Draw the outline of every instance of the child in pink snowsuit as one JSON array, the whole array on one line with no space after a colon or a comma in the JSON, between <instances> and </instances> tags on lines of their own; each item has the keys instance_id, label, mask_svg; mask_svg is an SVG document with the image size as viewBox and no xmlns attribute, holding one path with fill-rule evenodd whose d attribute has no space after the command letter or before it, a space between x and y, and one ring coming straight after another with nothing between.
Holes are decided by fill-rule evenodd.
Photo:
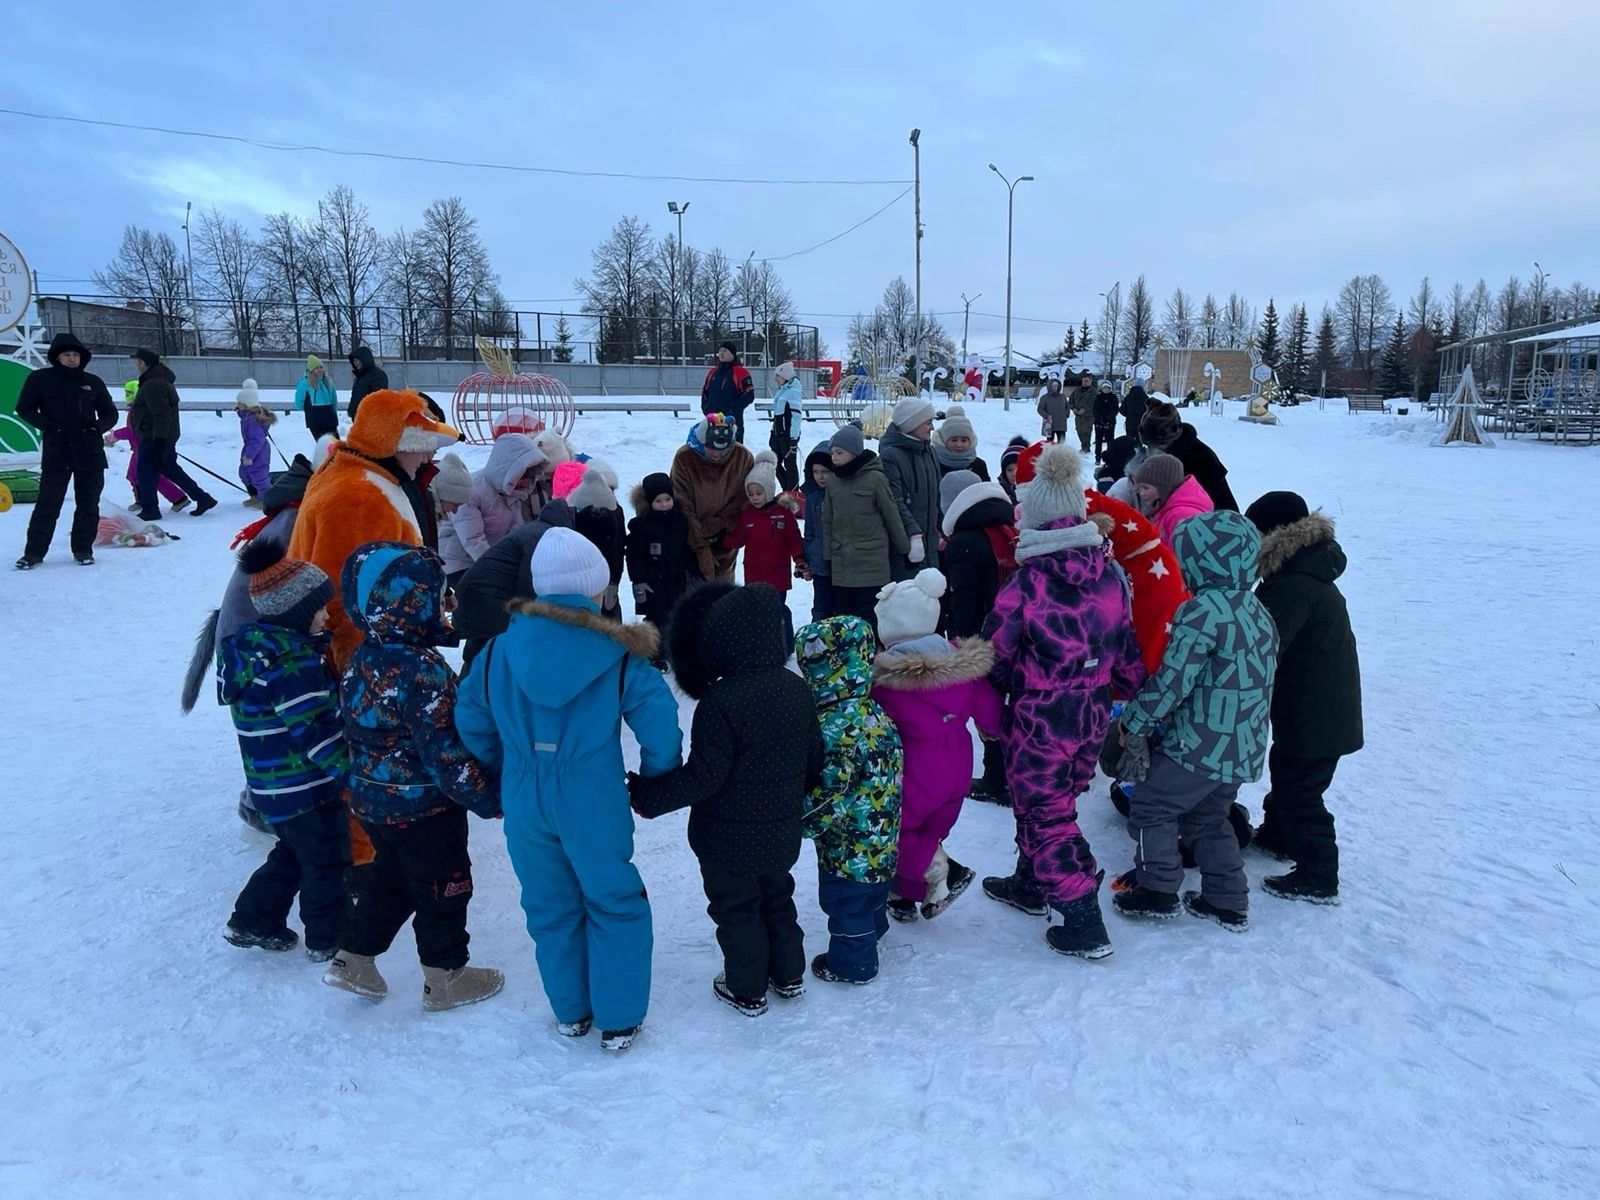
<instances>
[{"instance_id":1,"label":"child in pink snowsuit","mask_svg":"<svg viewBox=\"0 0 1600 1200\"><path fill-rule=\"evenodd\" d=\"M139 447L139 438L132 426L130 414L129 423L107 435L105 444L109 447L116 441L128 442L130 451L129 462L126 473L126 481L135 491L133 508L139 508L136 483ZM159 494L177 509L187 505L190 500L180 487L164 476L160 476L157 483ZM125 382L125 400L131 406L138 389L138 379Z\"/></svg>"},{"instance_id":2,"label":"child in pink snowsuit","mask_svg":"<svg viewBox=\"0 0 1600 1200\"><path fill-rule=\"evenodd\" d=\"M983 631L993 644L995 663L992 681L1011 698L1004 737L1019 851L1015 874L983 880L987 895L1033 915L1058 914L1062 923L1049 925L1046 942L1059 953L1098 959L1112 952L1099 908L1097 864L1077 823L1076 800L1092 781L1109 722L1111 691L1133 695L1145 678L1125 585L1110 564L1099 528L1086 520L1080 454L1063 446L1051 446L1038 456L1035 479L1019 489L1022 531L1016 552L1019 570L1003 587Z\"/></svg>"},{"instance_id":3,"label":"child in pink snowsuit","mask_svg":"<svg viewBox=\"0 0 1600 1200\"><path fill-rule=\"evenodd\" d=\"M259 507L259 499L270 488L270 445L268 429L276 420L275 415L261 407L259 393L254 379L246 379L236 397L236 410L240 423L242 442L239 476L253 500L257 500L255 507Z\"/></svg>"},{"instance_id":4,"label":"child in pink snowsuit","mask_svg":"<svg viewBox=\"0 0 1600 1200\"><path fill-rule=\"evenodd\" d=\"M987 679L995 664L992 645L977 638L955 645L936 633L946 581L938 570L929 568L908 581L890 584L880 591L876 609L880 636L888 648L875 659L872 696L894 721L905 748L902 814L897 875L887 909L899 921L925 919L938 917L970 885L975 872L943 854L940 844L953 828L970 787L974 749L967 722L975 721L983 735L998 736L1002 722L1001 699Z\"/></svg>"}]
</instances>

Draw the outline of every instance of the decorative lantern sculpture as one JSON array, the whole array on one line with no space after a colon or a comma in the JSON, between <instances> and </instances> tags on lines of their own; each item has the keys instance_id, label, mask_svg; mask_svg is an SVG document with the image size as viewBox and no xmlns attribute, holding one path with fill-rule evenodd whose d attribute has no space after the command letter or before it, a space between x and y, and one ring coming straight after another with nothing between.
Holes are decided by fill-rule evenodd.
<instances>
[{"instance_id":1,"label":"decorative lantern sculpture","mask_svg":"<svg viewBox=\"0 0 1600 1200\"><path fill-rule=\"evenodd\" d=\"M867 439L879 438L887 429L893 409L900 399L915 394L915 387L901 376L867 376L863 373L844 377L830 400L830 414L839 428L859 420Z\"/></svg>"},{"instance_id":2,"label":"decorative lantern sculpture","mask_svg":"<svg viewBox=\"0 0 1600 1200\"><path fill-rule=\"evenodd\" d=\"M569 389L559 380L547 375L532 375L516 372L508 353L480 336L475 340L486 368L465 378L454 391L453 416L471 444L489 444L498 436L507 432L538 433L548 428L568 438L575 422L576 409Z\"/></svg>"}]
</instances>

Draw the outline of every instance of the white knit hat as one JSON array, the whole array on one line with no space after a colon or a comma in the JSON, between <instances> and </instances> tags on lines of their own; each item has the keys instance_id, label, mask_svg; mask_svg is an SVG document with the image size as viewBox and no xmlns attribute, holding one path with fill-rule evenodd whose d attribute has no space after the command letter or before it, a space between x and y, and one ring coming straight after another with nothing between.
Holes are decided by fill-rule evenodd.
<instances>
[{"instance_id":1,"label":"white knit hat","mask_svg":"<svg viewBox=\"0 0 1600 1200\"><path fill-rule=\"evenodd\" d=\"M894 407L892 422L904 432L908 433L933 418L936 412L932 401L918 396L902 398Z\"/></svg>"},{"instance_id":2,"label":"white knit hat","mask_svg":"<svg viewBox=\"0 0 1600 1200\"><path fill-rule=\"evenodd\" d=\"M542 597L562 595L590 598L602 595L610 584L610 571L602 554L587 538L573 530L559 526L548 529L539 540L531 559L531 577L535 593Z\"/></svg>"},{"instance_id":3,"label":"white knit hat","mask_svg":"<svg viewBox=\"0 0 1600 1200\"><path fill-rule=\"evenodd\" d=\"M892 646L898 643L934 634L941 615L940 597L946 592L946 579L938 569L924 568L911 580L888 584L879 591L875 610L879 627L879 636L886 645Z\"/></svg>"},{"instance_id":4,"label":"white knit hat","mask_svg":"<svg viewBox=\"0 0 1600 1200\"><path fill-rule=\"evenodd\" d=\"M953 436L970 438L976 446L977 440L975 430L970 420L965 414L964 407L960 405L953 405L946 411L946 420L938 427L939 440L943 443Z\"/></svg>"},{"instance_id":5,"label":"white knit hat","mask_svg":"<svg viewBox=\"0 0 1600 1200\"><path fill-rule=\"evenodd\" d=\"M534 444L544 456L546 461L552 466L572 460L574 456L569 443L561 434L551 429L546 429L533 436Z\"/></svg>"},{"instance_id":6,"label":"white knit hat","mask_svg":"<svg viewBox=\"0 0 1600 1200\"><path fill-rule=\"evenodd\" d=\"M439 472L432 481L431 490L435 498L442 503L464 504L471 499L473 481L471 473L463 461L455 453L445 453L439 463Z\"/></svg>"},{"instance_id":7,"label":"white knit hat","mask_svg":"<svg viewBox=\"0 0 1600 1200\"><path fill-rule=\"evenodd\" d=\"M753 484L762 488L768 502L776 499L778 492L776 472L777 460L775 453L768 448L756 453L754 466L745 479L746 487Z\"/></svg>"},{"instance_id":8,"label":"white knit hat","mask_svg":"<svg viewBox=\"0 0 1600 1200\"><path fill-rule=\"evenodd\" d=\"M774 378L781 383L786 382L795 378L796 372L795 364L791 361L784 361L774 371Z\"/></svg>"},{"instance_id":9,"label":"white knit hat","mask_svg":"<svg viewBox=\"0 0 1600 1200\"><path fill-rule=\"evenodd\" d=\"M243 381L240 391L236 395L236 404L251 407L259 406L261 402L256 379L248 378Z\"/></svg>"},{"instance_id":10,"label":"white knit hat","mask_svg":"<svg viewBox=\"0 0 1600 1200\"><path fill-rule=\"evenodd\" d=\"M1062 445L1052 445L1043 450L1036 461L1034 479L1019 489L1022 529L1040 529L1057 520L1072 516L1084 518L1086 514L1086 499L1082 474L1082 454Z\"/></svg>"}]
</instances>

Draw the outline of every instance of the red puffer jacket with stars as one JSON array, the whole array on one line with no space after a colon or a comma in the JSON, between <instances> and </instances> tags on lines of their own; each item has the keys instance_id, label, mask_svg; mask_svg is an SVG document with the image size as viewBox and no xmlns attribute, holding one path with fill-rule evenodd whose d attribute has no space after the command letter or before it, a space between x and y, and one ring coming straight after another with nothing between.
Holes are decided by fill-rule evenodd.
<instances>
[{"instance_id":1,"label":"red puffer jacket with stars","mask_svg":"<svg viewBox=\"0 0 1600 1200\"><path fill-rule=\"evenodd\" d=\"M1132 615L1135 633L1147 671L1154 673L1160 665L1168 641L1172 618L1179 606L1191 597L1184 584L1176 557L1147 518L1129 506L1093 489L1087 491L1087 512L1109 540L1114 558L1130 578L1132 593Z\"/></svg>"}]
</instances>

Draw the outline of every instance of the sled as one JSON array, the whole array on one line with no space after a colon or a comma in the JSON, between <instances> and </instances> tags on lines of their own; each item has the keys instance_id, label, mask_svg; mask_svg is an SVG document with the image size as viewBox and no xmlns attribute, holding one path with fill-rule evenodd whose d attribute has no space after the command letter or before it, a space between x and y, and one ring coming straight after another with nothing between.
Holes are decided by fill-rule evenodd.
<instances>
[{"instance_id":1,"label":"sled","mask_svg":"<svg viewBox=\"0 0 1600 1200\"><path fill-rule=\"evenodd\" d=\"M39 477L36 472L22 469L0 470L0 494L4 501L0 505L0 512L9 509L13 503L32 503L37 500L39 488Z\"/></svg>"}]
</instances>

